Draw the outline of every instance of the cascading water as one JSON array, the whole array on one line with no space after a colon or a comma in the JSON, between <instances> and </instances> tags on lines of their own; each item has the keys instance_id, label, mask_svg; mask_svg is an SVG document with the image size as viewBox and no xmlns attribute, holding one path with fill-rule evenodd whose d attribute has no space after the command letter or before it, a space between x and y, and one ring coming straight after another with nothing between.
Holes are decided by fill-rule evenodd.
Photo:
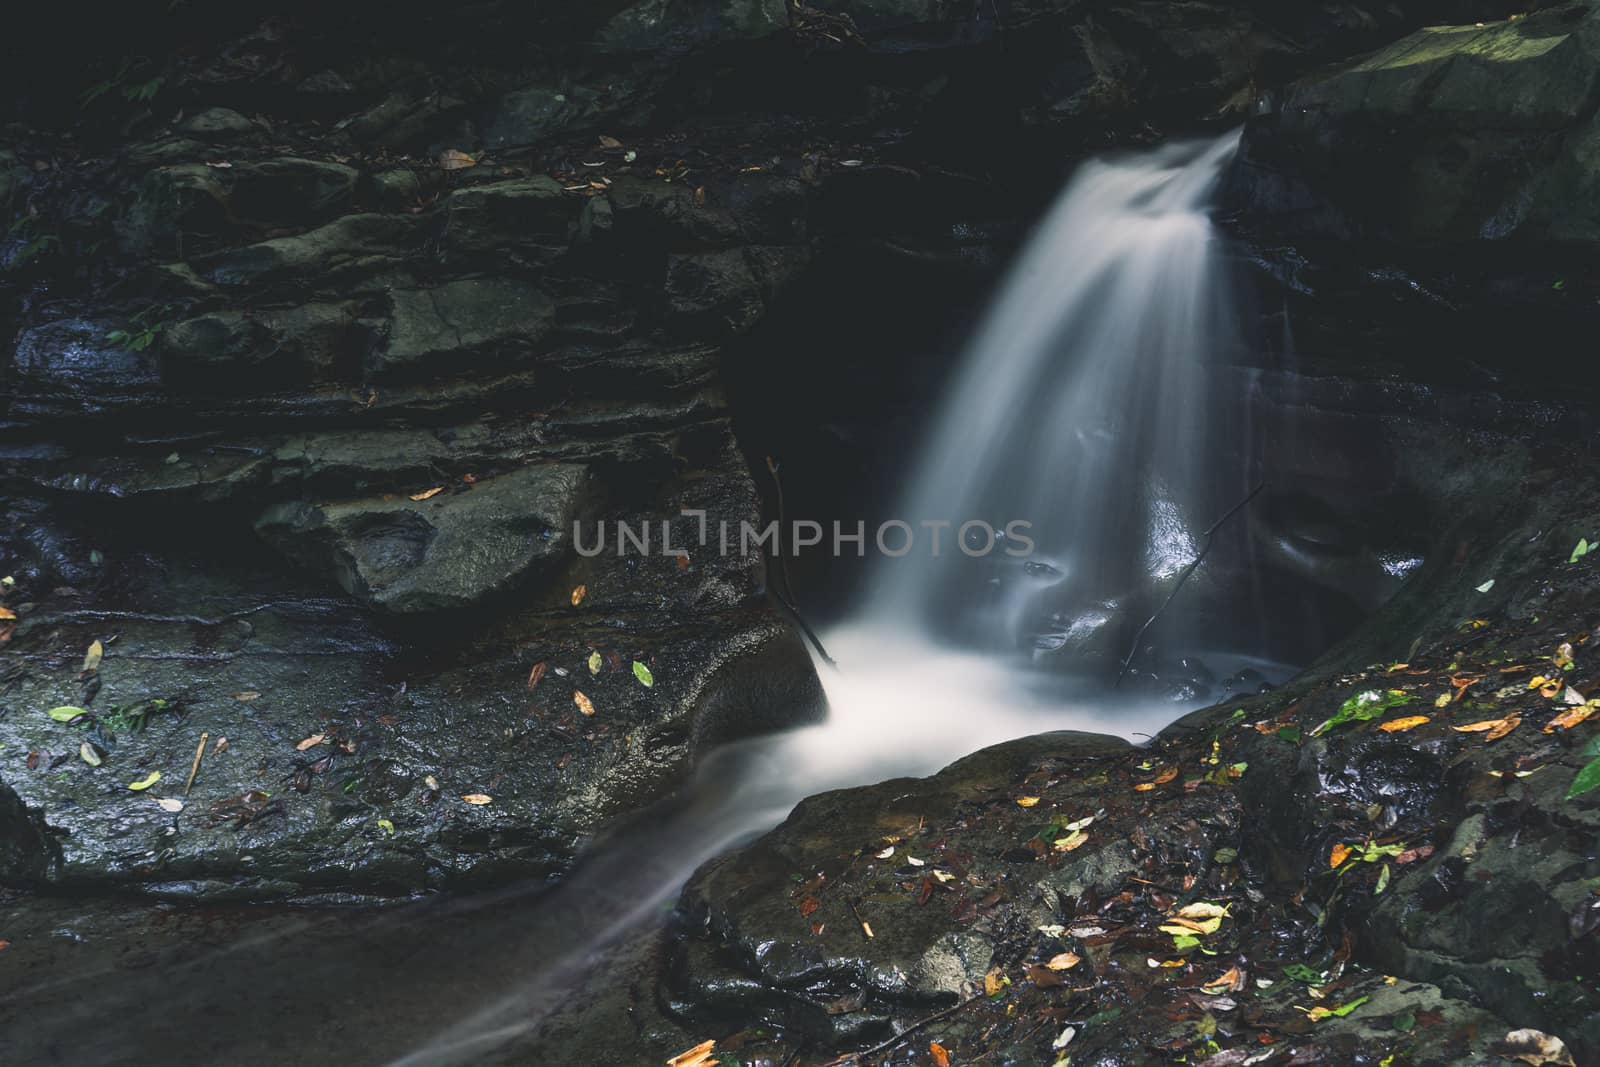
<instances>
[{"instance_id":1,"label":"cascading water","mask_svg":"<svg viewBox=\"0 0 1600 1067\"><path fill-rule=\"evenodd\" d=\"M1104 660L1111 651L1112 619L1122 619L1177 575L1199 550L1192 532L1225 510L1244 482L1238 411L1209 384L1208 356L1234 343L1234 314L1206 206L1239 141L1237 132L1208 143L1167 146L1138 156L1087 162L1067 186L1022 253L972 340L925 448L900 515L930 532L940 522L956 535L936 556L929 546L881 563L871 596L875 615L886 622L1051 651L1061 649ZM989 548L981 522L1005 533L980 563L965 556Z\"/></svg>"},{"instance_id":2,"label":"cascading water","mask_svg":"<svg viewBox=\"0 0 1600 1067\"><path fill-rule=\"evenodd\" d=\"M1026 634L1035 602L1111 601L1129 587L1166 581L1196 553L1189 526L1233 486L1216 477L1219 432L1230 425L1201 370L1206 353L1227 340L1229 319L1203 206L1237 142L1233 135L1205 146L1171 147L1119 161L1087 163L1037 232L979 330L913 486L907 519L1030 519L1039 550L1009 575L966 568L979 562L952 551L884 561L870 619L825 638L841 669L822 672L831 710L825 723L784 735L744 741L711 754L676 805L597 846L566 882L551 891L538 886L396 913L340 936L322 927L313 962L383 1009L385 1039L411 1046L391 1064L415 1067L480 1062L487 1049L525 1039L566 1003L612 949L656 920L701 862L781 820L799 799L825 790L933 771L986 745L1051 729L1080 729L1137 738L1157 731L1182 708L1165 699L1073 697L1031 686L1012 661L979 650L937 647L926 638L941 613ZM278 931L182 962L216 997L287 1004L309 996L299 970L273 969L285 939L305 934L291 921ZM90 1025L99 1016L141 1017L145 994L125 984L86 996L40 999L37 1016L86 1062L119 1062L128 1040L121 1029ZM162 975L170 984L181 981L174 963ZM531 908L517 898L538 892Z\"/></svg>"},{"instance_id":3,"label":"cascading water","mask_svg":"<svg viewBox=\"0 0 1600 1067\"><path fill-rule=\"evenodd\" d=\"M1234 133L1208 144L1166 147L1120 161L1087 163L1061 196L1010 275L975 338L914 483L907 519L1031 518L1040 551L1018 569L1027 580L1000 605L1015 630L1030 591L1068 583L1079 597L1097 597L1147 578L1167 582L1195 556L1189 521L1244 478L1219 486L1218 436L1205 418L1221 410L1204 374L1205 355L1231 340L1231 315L1204 206L1238 143ZM1071 697L1032 686L1002 657L930 644L928 619L983 610L974 599L969 560L946 547L939 557L921 551L882 563L871 617L825 636L840 670L822 670L831 712L819 726L740 743L716 753L696 777L690 806L667 826L616 843L543 904L557 943L574 945L527 982L394 1066L420 1067L465 1061L486 1044L525 1032L562 1002L568 982L591 966L603 946L657 911L702 861L777 822L805 795L904 775L925 775L987 745L1051 729L1077 729L1140 738L1152 735L1184 708L1166 699Z\"/></svg>"}]
</instances>

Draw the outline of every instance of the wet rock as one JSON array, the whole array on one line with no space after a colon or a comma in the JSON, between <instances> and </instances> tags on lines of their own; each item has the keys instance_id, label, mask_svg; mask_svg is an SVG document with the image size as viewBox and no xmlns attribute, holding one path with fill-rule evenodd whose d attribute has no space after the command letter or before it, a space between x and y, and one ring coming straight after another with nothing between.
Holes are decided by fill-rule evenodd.
<instances>
[{"instance_id":1,"label":"wet rock","mask_svg":"<svg viewBox=\"0 0 1600 1067\"><path fill-rule=\"evenodd\" d=\"M452 193L446 204L448 223L446 241L449 248L462 253L480 252L516 246L534 246L527 250L535 254L552 255L572 237L579 214L579 203L568 198L557 182L544 176L469 187Z\"/></svg>"},{"instance_id":2,"label":"wet rock","mask_svg":"<svg viewBox=\"0 0 1600 1067\"><path fill-rule=\"evenodd\" d=\"M788 25L788 15L782 0L757 0L750 2L723 0L643 0L620 11L609 20L596 37L597 46L603 50L616 51L688 50L716 40L760 38L776 32Z\"/></svg>"},{"instance_id":3,"label":"wet rock","mask_svg":"<svg viewBox=\"0 0 1600 1067\"><path fill-rule=\"evenodd\" d=\"M494 117L484 131L485 142L492 148L502 149L533 145L558 135L590 125L603 113L600 95L582 86L530 86L506 94L496 106Z\"/></svg>"},{"instance_id":4,"label":"wet rock","mask_svg":"<svg viewBox=\"0 0 1600 1067\"><path fill-rule=\"evenodd\" d=\"M432 289L394 291L388 297L390 328L387 343L373 358L370 368L374 377L413 376L457 369L460 359L490 362L502 368L527 357L554 327L555 303L537 286L517 279L489 277L458 280Z\"/></svg>"},{"instance_id":5,"label":"wet rock","mask_svg":"<svg viewBox=\"0 0 1600 1067\"><path fill-rule=\"evenodd\" d=\"M445 492L421 501L362 500L323 504L293 502L275 506L258 520L257 530L285 554L332 577L357 600L391 612L403 614L467 608L559 567L570 548L572 523L582 504L588 472L580 466L537 466L480 481L463 492Z\"/></svg>"},{"instance_id":6,"label":"wet rock","mask_svg":"<svg viewBox=\"0 0 1600 1067\"><path fill-rule=\"evenodd\" d=\"M244 135L254 132L255 126L248 118L236 111L221 107L212 107L199 112L178 123L175 128L178 132L195 137L224 139L233 136Z\"/></svg>"},{"instance_id":7,"label":"wet rock","mask_svg":"<svg viewBox=\"0 0 1600 1067\"><path fill-rule=\"evenodd\" d=\"M211 234L226 230L231 222L225 187L215 170L198 163L183 163L151 169L140 182L134 201L118 225L123 246L130 251L145 251L160 247L163 252L174 250L180 233Z\"/></svg>"},{"instance_id":8,"label":"wet rock","mask_svg":"<svg viewBox=\"0 0 1600 1067\"><path fill-rule=\"evenodd\" d=\"M178 387L237 392L265 386L292 386L355 377L373 341L373 331L359 322L355 304L310 303L272 311L217 311L175 323L164 332L159 348L163 379Z\"/></svg>"},{"instance_id":9,"label":"wet rock","mask_svg":"<svg viewBox=\"0 0 1600 1067\"><path fill-rule=\"evenodd\" d=\"M266 289L287 284L307 287L369 275L392 265L417 249L411 219L373 214L347 215L301 235L273 239L208 256L198 266L207 280L232 289L250 286Z\"/></svg>"},{"instance_id":10,"label":"wet rock","mask_svg":"<svg viewBox=\"0 0 1600 1067\"><path fill-rule=\"evenodd\" d=\"M727 251L669 256L666 281L666 293L669 312L683 320L712 320L729 333L738 333L752 326L785 283L801 272L809 256L805 247L748 246Z\"/></svg>"}]
</instances>

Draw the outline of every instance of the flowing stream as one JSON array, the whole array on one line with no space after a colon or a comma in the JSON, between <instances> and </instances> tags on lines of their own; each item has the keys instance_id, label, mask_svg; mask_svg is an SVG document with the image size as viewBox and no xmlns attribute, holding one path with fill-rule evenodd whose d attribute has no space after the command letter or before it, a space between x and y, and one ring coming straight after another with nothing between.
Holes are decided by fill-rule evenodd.
<instances>
[{"instance_id":1,"label":"flowing stream","mask_svg":"<svg viewBox=\"0 0 1600 1067\"><path fill-rule=\"evenodd\" d=\"M405 1067L482 1062L492 1049L528 1040L618 948L653 928L699 864L781 821L799 799L823 791L934 771L984 746L1046 730L1079 729L1144 739L1188 707L1158 695L1108 697L1102 681L1040 684L1025 649L1044 651L1084 619L1083 603L1113 604L1130 587L1169 580L1197 553L1193 528L1238 482L1210 477L1218 430L1201 369L1208 350L1227 341L1229 317L1205 206L1238 141L1229 137L1084 165L1038 228L969 347L910 486L907 519L1029 521L1038 552L1028 558L916 553L882 563L862 622L824 635L840 668L820 667L831 710L825 723L786 734L741 742L712 754L676 803L601 841L560 887L524 887L346 921L291 916L162 967L160 982L193 990L197 1027L188 1040L228 1050L231 1063L269 1062L273 1048L227 1028L275 1012L292 1022L306 1005L349 1019L369 1013L377 1024L319 1038L318 1053L339 1062L386 1060ZM86 997L96 976L79 973L27 993L85 1062L139 1062L143 1041L94 1022L114 1014L142 1026L144 993L118 986ZM952 640L941 618L979 614L979 640ZM995 654L998 641L1025 654Z\"/></svg>"},{"instance_id":2,"label":"flowing stream","mask_svg":"<svg viewBox=\"0 0 1600 1067\"><path fill-rule=\"evenodd\" d=\"M572 916L555 927L585 932L569 952L553 954L539 976L458 1023L395 1067L453 1063L538 1026L610 943L661 912L700 863L780 821L806 795L900 776L925 775L985 746L1046 730L1070 728L1147 739L1188 707L1165 698L1108 700L1101 685L1031 685L1026 662L993 654L990 638L965 648L938 638L938 619L954 613L1010 644L1030 628L1029 608L1041 601L1105 604L1133 584L1168 581L1196 557L1194 526L1243 480L1214 477L1220 434L1238 426L1208 424L1206 357L1231 339L1232 314L1216 256L1207 203L1239 140L1234 132L1212 142L1166 146L1144 154L1087 162L1069 183L1020 256L971 342L911 483L904 515L914 527L943 520L957 538L967 520L983 519L999 531L1014 519L1027 520L1038 551L1006 574L945 542L938 556L923 547L880 564L863 622L824 636L839 669L819 665L831 709L825 723L786 734L747 741L717 752L699 772L686 807L663 825L621 836L539 906ZM598 928L580 920L580 911L606 916ZM596 896L615 898L616 908L596 907ZM1062 623L1066 615L1049 611L1044 622Z\"/></svg>"}]
</instances>

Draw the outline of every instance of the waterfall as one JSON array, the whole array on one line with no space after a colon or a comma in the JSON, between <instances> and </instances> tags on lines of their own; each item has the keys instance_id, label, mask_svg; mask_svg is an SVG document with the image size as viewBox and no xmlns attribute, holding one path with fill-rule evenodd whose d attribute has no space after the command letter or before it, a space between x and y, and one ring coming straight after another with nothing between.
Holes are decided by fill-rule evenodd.
<instances>
[{"instance_id":1,"label":"waterfall","mask_svg":"<svg viewBox=\"0 0 1600 1067\"><path fill-rule=\"evenodd\" d=\"M1125 620L1175 577L1197 552L1196 536L1236 498L1244 477L1236 441L1240 417L1209 385L1206 362L1234 340L1235 318L1207 205L1239 142L1236 131L1214 141L1174 145L1083 165L1038 227L1003 283L964 354L898 513L921 536L914 551L879 563L871 591L873 613L886 621L968 638L1107 659ZM982 525L1000 532L993 548ZM944 538L936 554L930 534Z\"/></svg>"}]
</instances>

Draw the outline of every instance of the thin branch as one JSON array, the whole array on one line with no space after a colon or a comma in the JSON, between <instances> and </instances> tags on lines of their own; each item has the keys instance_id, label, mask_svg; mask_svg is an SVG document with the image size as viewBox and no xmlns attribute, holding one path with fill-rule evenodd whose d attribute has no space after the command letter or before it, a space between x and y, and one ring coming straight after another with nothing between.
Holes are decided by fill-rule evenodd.
<instances>
[{"instance_id":1,"label":"thin branch","mask_svg":"<svg viewBox=\"0 0 1600 1067\"><path fill-rule=\"evenodd\" d=\"M1135 635L1129 652L1117 676L1114 686L1119 686L1129 670L1145 634L1176 596L1193 572L1205 558L1212 546L1215 535L1221 526L1253 500L1265 486L1263 482L1257 484L1250 492L1217 520L1204 534L1204 543L1198 555L1183 571L1166 598Z\"/></svg>"}]
</instances>

